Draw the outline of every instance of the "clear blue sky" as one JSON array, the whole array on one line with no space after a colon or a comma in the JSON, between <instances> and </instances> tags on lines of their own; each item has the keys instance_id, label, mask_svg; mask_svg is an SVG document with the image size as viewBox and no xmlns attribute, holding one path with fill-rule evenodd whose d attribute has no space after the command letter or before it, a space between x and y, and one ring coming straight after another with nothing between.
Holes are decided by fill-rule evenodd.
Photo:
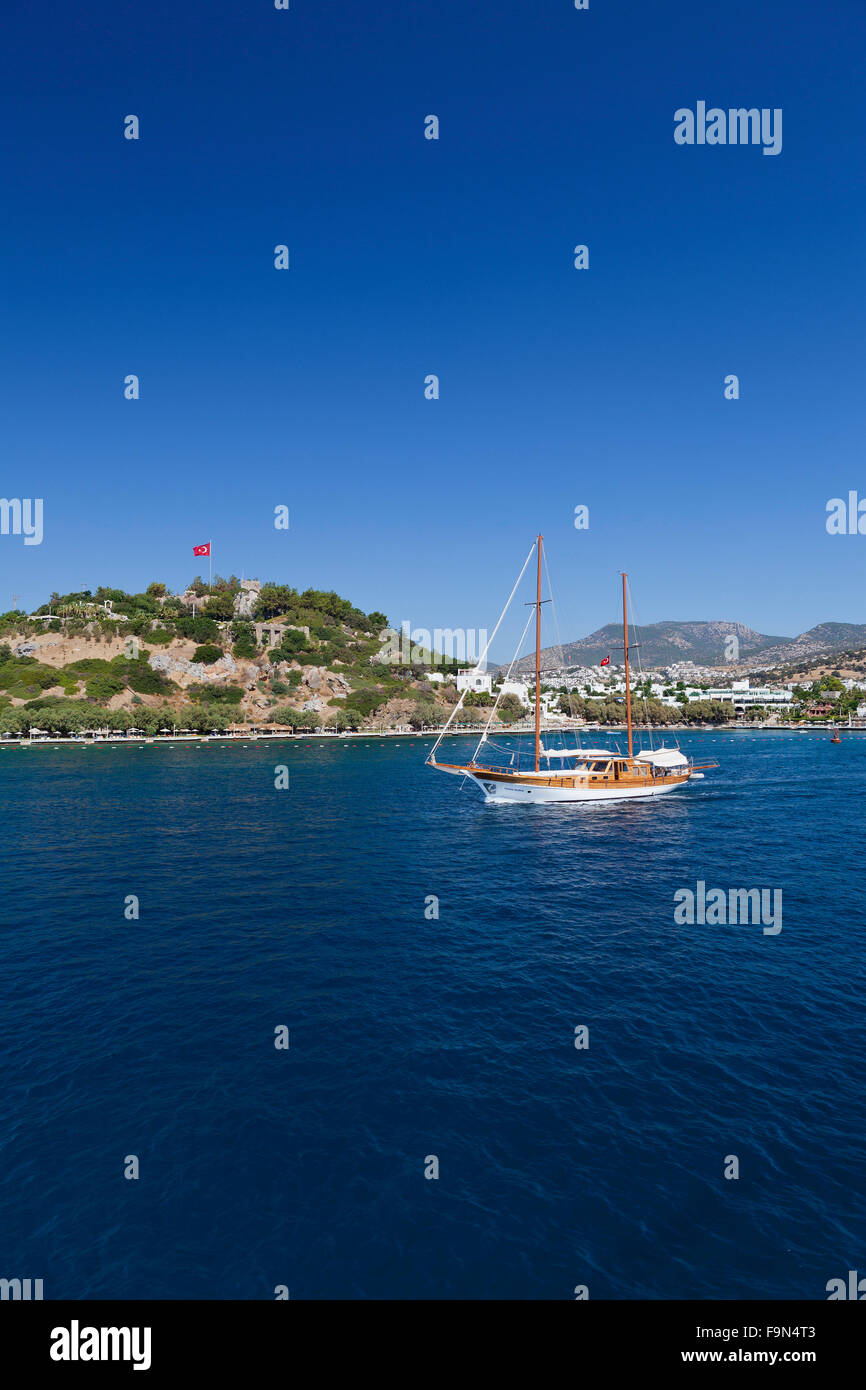
<instances>
[{"instance_id":1,"label":"clear blue sky","mask_svg":"<svg viewBox=\"0 0 866 1390\"><path fill-rule=\"evenodd\" d=\"M720 5L594 1L581 13L568 0L296 1L283 13L268 0L6 4L2 48L2 334L0 338L1 494L45 498L44 544L0 535L0 609L101 582L136 590L155 578L179 588L201 569L191 546L213 537L215 569L339 591L362 607L425 627L491 627L536 530L545 532L564 639L617 617L619 569L630 570L640 620L732 618L772 634L793 634L823 620L862 621L866 537L826 535L826 499L866 485L864 458L864 215L862 89L866 10L860 0L736 0ZM768 158L756 147L677 147L673 111L697 103L783 108L783 152ZM572 269L574 244L590 245L590 271ZM126 373L140 375L141 400L123 400ZM273 269L275 244L289 244L291 270ZM425 374L440 375L441 400L424 400ZM574 505L590 506L590 531L574 531ZM725 374L740 376L741 400L723 399ZM291 508L291 530L273 530L275 505ZM141 140L123 139L123 118L140 116ZM440 117L440 141L423 139L424 116Z\"/></svg>"}]
</instances>

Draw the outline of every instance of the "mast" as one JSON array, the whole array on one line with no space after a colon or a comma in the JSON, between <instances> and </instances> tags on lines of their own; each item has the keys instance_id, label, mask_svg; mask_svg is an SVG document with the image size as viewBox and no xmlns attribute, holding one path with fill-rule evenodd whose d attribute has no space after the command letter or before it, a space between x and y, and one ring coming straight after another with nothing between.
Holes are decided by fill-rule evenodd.
<instances>
[{"instance_id":1,"label":"mast","mask_svg":"<svg viewBox=\"0 0 866 1390\"><path fill-rule=\"evenodd\" d=\"M625 672L628 740L628 756L631 761L633 754L632 714L629 668L628 645L627 585L627 574L622 571L623 599L624 656L625 662Z\"/></svg>"},{"instance_id":2,"label":"mast","mask_svg":"<svg viewBox=\"0 0 866 1390\"><path fill-rule=\"evenodd\" d=\"M536 774L540 767L540 670L541 588L542 542L543 538L540 533L537 537L537 587L536 610L536 644L535 667L535 756L534 765Z\"/></svg>"}]
</instances>

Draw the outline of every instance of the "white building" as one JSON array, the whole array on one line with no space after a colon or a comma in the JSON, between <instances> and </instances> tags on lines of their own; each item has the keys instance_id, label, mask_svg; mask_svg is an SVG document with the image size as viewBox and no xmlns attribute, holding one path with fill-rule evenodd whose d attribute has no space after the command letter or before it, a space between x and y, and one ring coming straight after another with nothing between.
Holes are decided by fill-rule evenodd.
<instances>
[{"instance_id":1,"label":"white building","mask_svg":"<svg viewBox=\"0 0 866 1390\"><path fill-rule=\"evenodd\" d=\"M499 693L503 696L509 694L515 694L524 706L529 704L529 688L528 683L510 680L503 680L500 686Z\"/></svg>"},{"instance_id":2,"label":"white building","mask_svg":"<svg viewBox=\"0 0 866 1390\"><path fill-rule=\"evenodd\" d=\"M483 672L477 667L458 670L456 681L456 689L461 693L465 691L491 693L492 678L490 674Z\"/></svg>"},{"instance_id":3,"label":"white building","mask_svg":"<svg viewBox=\"0 0 866 1390\"><path fill-rule=\"evenodd\" d=\"M758 707L788 707L794 698L792 692L786 688L766 687L751 687L748 680L734 681L731 688L712 688L699 692L695 695L689 694L689 699L699 699L732 702L736 710Z\"/></svg>"}]
</instances>

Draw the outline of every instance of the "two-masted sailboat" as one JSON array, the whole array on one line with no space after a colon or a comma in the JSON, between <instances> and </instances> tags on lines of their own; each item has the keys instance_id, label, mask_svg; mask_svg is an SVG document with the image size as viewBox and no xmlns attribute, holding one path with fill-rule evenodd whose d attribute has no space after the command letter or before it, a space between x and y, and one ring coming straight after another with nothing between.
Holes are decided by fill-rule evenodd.
<instances>
[{"instance_id":1,"label":"two-masted sailboat","mask_svg":"<svg viewBox=\"0 0 866 1390\"><path fill-rule=\"evenodd\" d=\"M705 770L719 766L714 761L696 765L676 748L663 747L634 754L633 722L629 654L627 576L622 574L623 638L628 755L606 748L555 750L544 748L541 742L541 669L542 535L537 537L499 620L479 661L481 665L525 573L533 554L537 551L537 578L535 612L534 766L530 769L515 768L513 754L510 765L485 765L478 761L479 750L485 743L499 700L493 706L487 726L469 763L457 764L438 762L435 753L463 703L465 691L426 759L428 764L437 770L469 778L477 784L489 801L522 803L593 802L654 797L681 787ZM551 770L551 761L570 762L572 766Z\"/></svg>"}]
</instances>

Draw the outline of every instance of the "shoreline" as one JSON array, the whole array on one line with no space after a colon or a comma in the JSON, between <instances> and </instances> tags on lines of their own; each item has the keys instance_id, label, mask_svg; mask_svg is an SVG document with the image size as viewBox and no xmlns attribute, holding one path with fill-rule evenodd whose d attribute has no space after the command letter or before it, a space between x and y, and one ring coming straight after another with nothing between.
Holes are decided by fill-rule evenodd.
<instances>
[{"instance_id":1,"label":"shoreline","mask_svg":"<svg viewBox=\"0 0 866 1390\"><path fill-rule=\"evenodd\" d=\"M226 743L289 742L324 740L351 741L361 739L428 739L434 741L440 736L438 731L398 728L385 730L340 731L326 730L293 732L289 730L242 734L237 733L127 735L40 735L35 737L0 737L0 750L45 745L94 746L98 744L126 745ZM690 733L811 733L826 734L836 731L849 734L866 733L866 720L856 725L821 725L799 724L787 726L758 724L717 726L683 725L642 726L635 734L648 733L655 735ZM565 733L622 737L626 734L625 728L599 728L595 726L552 727L542 730L544 734ZM448 730L444 738L480 736L480 730L474 726ZM534 733L534 729L498 729L495 737L520 737Z\"/></svg>"}]
</instances>

